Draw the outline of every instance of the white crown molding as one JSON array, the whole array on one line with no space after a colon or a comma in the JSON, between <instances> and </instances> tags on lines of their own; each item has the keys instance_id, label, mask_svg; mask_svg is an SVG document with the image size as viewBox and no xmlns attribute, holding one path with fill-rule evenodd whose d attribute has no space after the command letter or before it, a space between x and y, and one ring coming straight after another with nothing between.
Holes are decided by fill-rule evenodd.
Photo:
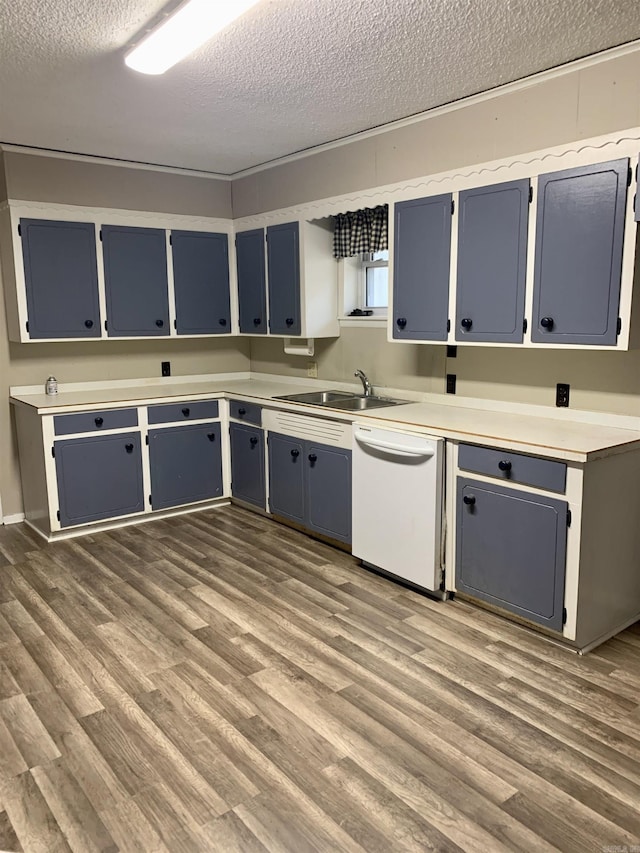
<instances>
[{"instance_id":1,"label":"white crown molding","mask_svg":"<svg viewBox=\"0 0 640 853\"><path fill-rule=\"evenodd\" d=\"M0 151L5 152L24 154L52 159L58 159L140 170L195 177L205 179L229 182L233 180L233 175L178 167L165 166L132 161L45 149L7 143L0 143Z\"/></svg>"},{"instance_id":2,"label":"white crown molding","mask_svg":"<svg viewBox=\"0 0 640 853\"><path fill-rule=\"evenodd\" d=\"M235 180L251 176L266 170L292 162L323 152L399 129L505 95L524 90L572 72L581 70L640 51L640 39L616 47L579 59L555 67L503 85L391 122L387 123L329 142L302 150L231 174L231 178Z\"/></svg>"}]
</instances>

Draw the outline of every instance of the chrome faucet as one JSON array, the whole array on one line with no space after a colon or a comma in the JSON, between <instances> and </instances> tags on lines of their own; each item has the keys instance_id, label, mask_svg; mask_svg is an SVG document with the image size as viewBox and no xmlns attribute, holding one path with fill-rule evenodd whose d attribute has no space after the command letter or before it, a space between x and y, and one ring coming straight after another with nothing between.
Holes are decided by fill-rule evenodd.
<instances>
[{"instance_id":1,"label":"chrome faucet","mask_svg":"<svg viewBox=\"0 0 640 853\"><path fill-rule=\"evenodd\" d=\"M362 383L365 397L373 396L373 388L366 375L362 370L359 369L355 371L354 375L360 379Z\"/></svg>"}]
</instances>

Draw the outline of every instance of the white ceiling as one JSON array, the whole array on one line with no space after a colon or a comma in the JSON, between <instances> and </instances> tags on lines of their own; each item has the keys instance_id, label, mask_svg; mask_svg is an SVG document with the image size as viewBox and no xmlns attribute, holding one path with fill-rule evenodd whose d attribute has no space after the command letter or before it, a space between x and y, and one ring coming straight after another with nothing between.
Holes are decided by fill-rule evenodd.
<instances>
[{"instance_id":1,"label":"white ceiling","mask_svg":"<svg viewBox=\"0 0 640 853\"><path fill-rule=\"evenodd\" d=\"M0 142L230 174L277 158L443 104L640 37L640 3L636 0L311 0L264 0L184 62L159 77L142 76L123 65L124 50L168 4L164 0L0 0Z\"/></svg>"}]
</instances>

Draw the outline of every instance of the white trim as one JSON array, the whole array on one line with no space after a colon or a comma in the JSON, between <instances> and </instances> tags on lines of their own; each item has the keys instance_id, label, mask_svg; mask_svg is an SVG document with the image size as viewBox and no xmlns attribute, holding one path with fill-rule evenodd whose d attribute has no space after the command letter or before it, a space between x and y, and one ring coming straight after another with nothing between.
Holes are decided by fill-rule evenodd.
<instances>
[{"instance_id":1,"label":"white trim","mask_svg":"<svg viewBox=\"0 0 640 853\"><path fill-rule=\"evenodd\" d=\"M340 328L387 328L387 315L383 316L377 315L362 317L340 316L339 315L338 320Z\"/></svg>"},{"instance_id":2,"label":"white trim","mask_svg":"<svg viewBox=\"0 0 640 853\"><path fill-rule=\"evenodd\" d=\"M572 61L455 101L423 111L407 117L340 138L336 140L302 150L231 174L233 180L248 177L263 171L346 145L373 137L486 101L505 95L524 90L572 72L586 69L633 53L640 49L640 38L622 45Z\"/></svg>"},{"instance_id":3,"label":"white trim","mask_svg":"<svg viewBox=\"0 0 640 853\"><path fill-rule=\"evenodd\" d=\"M25 521L25 513L17 513L10 515L2 517L2 524L7 525L16 524ZM36 527L32 529L37 530ZM36 532L41 533L40 530Z\"/></svg>"},{"instance_id":4,"label":"white trim","mask_svg":"<svg viewBox=\"0 0 640 853\"><path fill-rule=\"evenodd\" d=\"M233 180L233 175L183 167L168 166L99 156L46 149L8 143L0 143L0 151L34 156L104 165L188 176L227 182Z\"/></svg>"}]
</instances>

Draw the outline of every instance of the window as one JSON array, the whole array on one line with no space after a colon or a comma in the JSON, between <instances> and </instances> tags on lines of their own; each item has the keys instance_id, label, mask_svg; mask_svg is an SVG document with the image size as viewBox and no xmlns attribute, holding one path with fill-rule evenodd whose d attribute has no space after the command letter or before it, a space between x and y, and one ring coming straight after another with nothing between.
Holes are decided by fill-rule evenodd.
<instances>
[{"instance_id":1,"label":"window","mask_svg":"<svg viewBox=\"0 0 640 853\"><path fill-rule=\"evenodd\" d=\"M372 309L375 314L385 315L388 307L388 262L389 256L388 249L373 253L366 253L362 255L361 294L361 304L363 308Z\"/></svg>"}]
</instances>

